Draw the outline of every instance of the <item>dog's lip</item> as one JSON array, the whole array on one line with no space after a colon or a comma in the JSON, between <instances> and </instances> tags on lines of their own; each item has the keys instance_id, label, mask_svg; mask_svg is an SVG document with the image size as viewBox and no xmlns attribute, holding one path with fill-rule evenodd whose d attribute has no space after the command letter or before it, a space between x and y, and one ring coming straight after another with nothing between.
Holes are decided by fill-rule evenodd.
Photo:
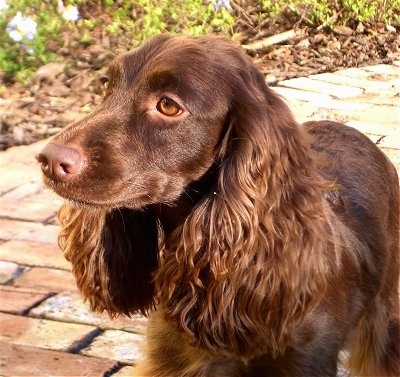
<instances>
[{"instance_id":1,"label":"dog's lip","mask_svg":"<svg viewBox=\"0 0 400 377\"><path fill-rule=\"evenodd\" d=\"M98 208L110 210L120 208L129 208L138 210L154 203L149 195L137 193L135 196L124 200L113 200L110 197L103 200L96 200L90 197L81 195L72 195L74 191L67 187L69 185L65 183L55 182L50 180L50 182L45 182L46 186L53 191L68 203L74 206L81 207Z\"/></svg>"}]
</instances>

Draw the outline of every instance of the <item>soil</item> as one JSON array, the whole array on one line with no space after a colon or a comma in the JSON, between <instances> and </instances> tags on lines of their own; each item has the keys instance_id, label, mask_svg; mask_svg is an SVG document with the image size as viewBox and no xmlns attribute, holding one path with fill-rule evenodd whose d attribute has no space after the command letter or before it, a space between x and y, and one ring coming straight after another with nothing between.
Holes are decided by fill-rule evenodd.
<instances>
[{"instance_id":1,"label":"soil","mask_svg":"<svg viewBox=\"0 0 400 377\"><path fill-rule=\"evenodd\" d=\"M55 46L64 59L60 62L47 64L39 68L27 86L20 83L7 84L5 91L0 92L0 150L4 150L12 146L27 144L53 135L67 125L81 118L100 104L102 96L102 90L99 80L100 73L113 57L127 50L127 36L116 41L108 38L100 30L97 35L92 35L95 42L88 46L72 43L67 46ZM330 72L349 67L358 67L381 63L389 63L400 58L400 25L386 27L380 24L368 25L339 26L331 30L309 27L289 18L283 18L278 22L255 25L244 17L240 26L240 43L248 47L272 35L276 35L289 30L295 30L297 36L270 46L256 49L252 48L246 50L260 70L264 73L269 84L273 86L281 80L325 72Z\"/></svg>"}]
</instances>

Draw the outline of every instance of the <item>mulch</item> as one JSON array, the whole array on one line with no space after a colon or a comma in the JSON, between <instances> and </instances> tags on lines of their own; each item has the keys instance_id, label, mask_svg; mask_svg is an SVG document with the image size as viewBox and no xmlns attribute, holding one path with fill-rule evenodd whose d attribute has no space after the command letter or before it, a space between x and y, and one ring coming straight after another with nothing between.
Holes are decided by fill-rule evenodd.
<instances>
[{"instance_id":1,"label":"mulch","mask_svg":"<svg viewBox=\"0 0 400 377\"><path fill-rule=\"evenodd\" d=\"M64 47L59 51L64 57L63 62L51 63L39 68L27 86L20 83L7 84L6 89L0 92L0 150L4 150L12 146L28 144L53 135L67 125L81 118L100 104L102 96L102 89L99 83L99 73L115 55L127 50L123 43L116 48L111 42L99 37L98 42L87 46L72 43L68 48ZM243 25L241 43L254 62L265 75L268 83L272 86L282 80L325 72L330 72L349 67L358 67L382 63L389 63L400 58L400 40L398 27L379 25L369 26L358 24L353 27L339 26L330 31L322 28L295 27L282 23L255 28L248 24ZM253 48L254 44L260 44L273 35L278 35L289 30L295 31L293 37L268 46Z\"/></svg>"}]
</instances>

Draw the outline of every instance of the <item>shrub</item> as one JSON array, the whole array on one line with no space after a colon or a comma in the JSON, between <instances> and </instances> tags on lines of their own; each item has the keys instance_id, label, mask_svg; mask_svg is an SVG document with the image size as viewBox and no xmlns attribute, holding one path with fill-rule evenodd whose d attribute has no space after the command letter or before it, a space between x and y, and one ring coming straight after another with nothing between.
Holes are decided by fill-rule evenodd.
<instances>
[{"instance_id":1,"label":"shrub","mask_svg":"<svg viewBox=\"0 0 400 377\"><path fill-rule=\"evenodd\" d=\"M244 9L252 9L252 13L247 13L235 3L228 0L138 0L133 2L117 0L0 0L0 29L4 31L0 35L0 76L7 81L19 80L24 81L41 65L60 58L58 50L66 44L74 42L86 46L93 42L92 34L99 30L114 39L122 38L127 48L135 47L148 38L161 32L181 33L193 35L200 35L215 32L233 36L240 28L240 20L246 23L250 16L257 23L268 17L277 18L284 12L290 12L295 15L297 20L313 26L321 25L331 27L337 24L351 24L355 22L373 22L382 21L388 24L394 20L400 23L400 0L248 0L240 3Z\"/></svg>"}]
</instances>

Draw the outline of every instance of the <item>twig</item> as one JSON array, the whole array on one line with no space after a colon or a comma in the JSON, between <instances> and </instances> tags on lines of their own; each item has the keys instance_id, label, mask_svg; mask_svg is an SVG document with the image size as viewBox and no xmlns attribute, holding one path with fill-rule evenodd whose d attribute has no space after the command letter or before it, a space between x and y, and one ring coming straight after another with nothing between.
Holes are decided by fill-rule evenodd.
<instances>
[{"instance_id":1,"label":"twig","mask_svg":"<svg viewBox=\"0 0 400 377\"><path fill-rule=\"evenodd\" d=\"M289 39L296 37L300 37L305 35L305 31L300 30L296 31L292 29L292 30L287 31L268 37L256 42L248 44L241 46L246 50L259 50L270 46L276 44L286 41Z\"/></svg>"},{"instance_id":2,"label":"twig","mask_svg":"<svg viewBox=\"0 0 400 377\"><path fill-rule=\"evenodd\" d=\"M246 20L249 26L254 30L256 27L253 21L246 10L245 10L238 4L235 1L231 0L230 2L233 8L235 8Z\"/></svg>"}]
</instances>

